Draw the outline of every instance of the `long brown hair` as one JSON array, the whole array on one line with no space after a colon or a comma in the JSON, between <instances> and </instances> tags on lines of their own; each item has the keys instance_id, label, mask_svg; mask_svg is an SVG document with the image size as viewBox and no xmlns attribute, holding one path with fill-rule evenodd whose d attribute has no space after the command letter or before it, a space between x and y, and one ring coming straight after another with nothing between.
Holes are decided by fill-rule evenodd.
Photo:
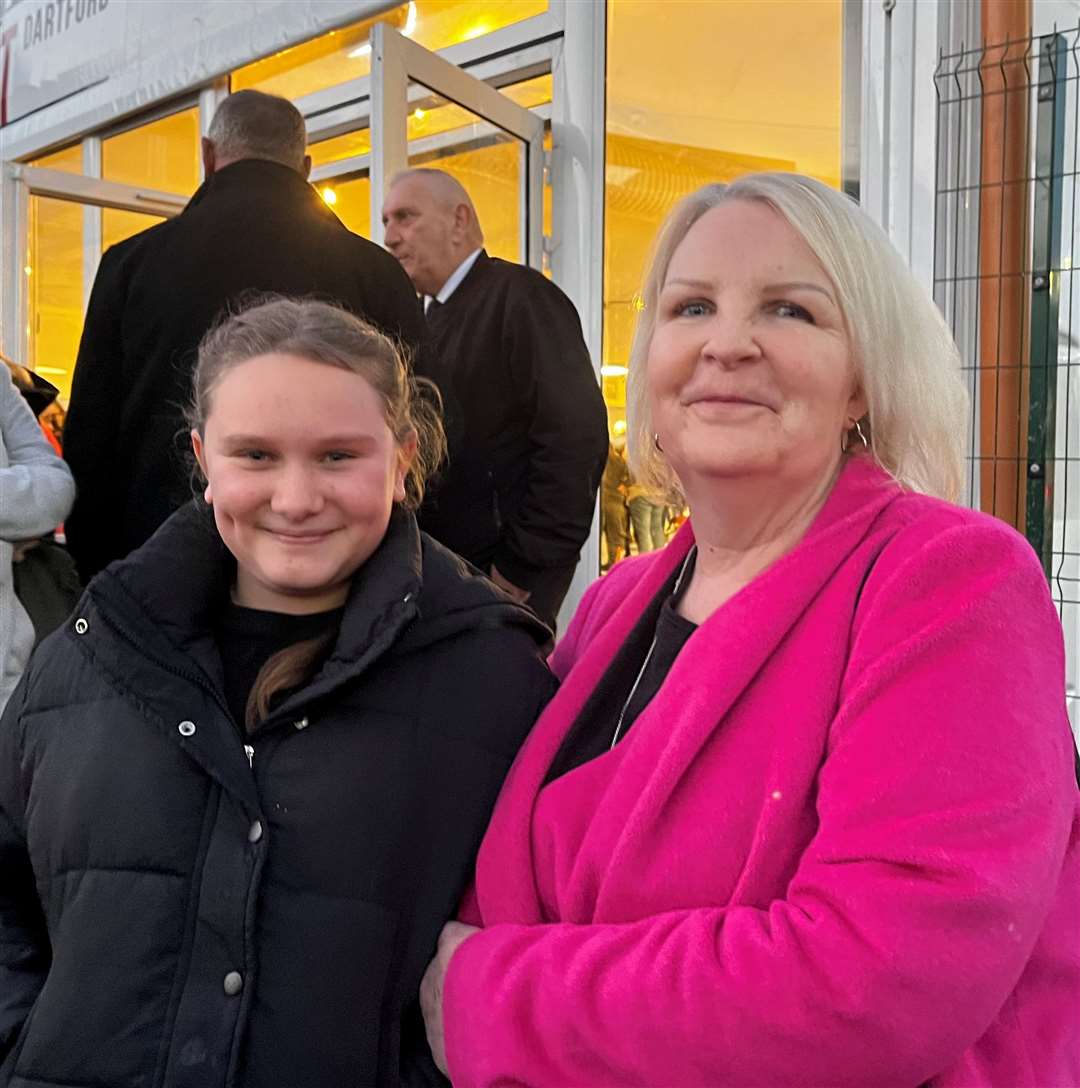
<instances>
[{"instance_id":1,"label":"long brown hair","mask_svg":"<svg viewBox=\"0 0 1080 1088\"><path fill-rule=\"evenodd\" d=\"M187 416L189 426L203 436L216 386L233 367L264 354L287 354L353 372L364 378L380 397L388 427L399 445L416 436L416 452L405 477L405 509L417 509L423 497L425 482L446 456L446 441L441 418L441 401L435 385L413 375L403 351L395 342L361 318L323 301L269 296L225 317L206 334L200 343ZM263 664L249 694L245 712L245 727L250 733L268 716L274 696L308 682L332 647L336 632L299 642L274 654Z\"/></svg>"}]
</instances>

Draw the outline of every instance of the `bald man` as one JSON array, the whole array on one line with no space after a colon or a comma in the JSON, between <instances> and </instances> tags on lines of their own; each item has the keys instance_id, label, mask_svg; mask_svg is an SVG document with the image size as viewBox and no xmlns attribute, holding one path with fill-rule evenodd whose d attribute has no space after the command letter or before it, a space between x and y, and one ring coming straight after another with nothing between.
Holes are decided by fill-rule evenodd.
<instances>
[{"instance_id":1,"label":"bald man","mask_svg":"<svg viewBox=\"0 0 1080 1088\"><path fill-rule=\"evenodd\" d=\"M444 396L451 462L425 501L420 520L423 529L486 572L510 594L530 605L552 628L589 531L607 452L606 411L573 304L556 286L534 269L487 256L483 248L483 233L471 198L455 179L440 170L414 169L395 176L383 207L385 244L407 272L424 304L430 343L418 362L418 370L435 381Z\"/></svg>"}]
</instances>

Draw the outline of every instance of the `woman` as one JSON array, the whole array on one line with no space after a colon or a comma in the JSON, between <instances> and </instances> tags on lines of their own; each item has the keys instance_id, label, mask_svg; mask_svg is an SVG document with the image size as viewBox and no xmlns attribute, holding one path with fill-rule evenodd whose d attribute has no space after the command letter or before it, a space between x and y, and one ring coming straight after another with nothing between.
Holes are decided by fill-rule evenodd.
<instances>
[{"instance_id":1,"label":"woman","mask_svg":"<svg viewBox=\"0 0 1080 1088\"><path fill-rule=\"evenodd\" d=\"M932 497L955 495L961 478L965 400L954 349L939 315L877 229L844 197L805 177L764 174L700 190L674 212L658 241L629 372L633 471L690 507L691 519L666 550L622 564L588 592L552 662L563 682L509 776L478 859L475 905L445 931L422 988L429 1037L456 1085L735 1085L1058 1086L1080 1084L1080 824L1064 698L1063 639L1044 576L1027 543L1003 523Z\"/></svg>"},{"instance_id":2,"label":"woman","mask_svg":"<svg viewBox=\"0 0 1080 1088\"><path fill-rule=\"evenodd\" d=\"M436 412L416 392L393 343L358 319L323 303L275 300L231 317L202 341L195 375L191 441L205 480L205 499L178 511L145 546L93 579L69 624L46 640L0 725L0 1055L0 1084L17 1088L63 1085L329 1087L435 1081L417 1004L419 981L441 927L458 902L501 779L554 682L535 649L549 634L535 619L417 529L412 512L443 443Z\"/></svg>"},{"instance_id":3,"label":"woman","mask_svg":"<svg viewBox=\"0 0 1080 1088\"><path fill-rule=\"evenodd\" d=\"M12 375L7 366L0 366L0 711L4 707L24 670L34 642L34 629L29 616L14 592L13 563L18 552L58 526L71 509L76 491L70 471L48 443L30 408L14 384Z\"/></svg>"}]
</instances>

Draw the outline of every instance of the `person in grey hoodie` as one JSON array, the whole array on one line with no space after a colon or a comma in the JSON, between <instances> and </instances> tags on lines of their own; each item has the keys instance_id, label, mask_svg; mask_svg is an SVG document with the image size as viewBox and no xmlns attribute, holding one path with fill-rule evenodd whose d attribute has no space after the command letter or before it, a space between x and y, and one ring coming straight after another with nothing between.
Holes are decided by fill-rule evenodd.
<instances>
[{"instance_id":1,"label":"person in grey hoodie","mask_svg":"<svg viewBox=\"0 0 1080 1088\"><path fill-rule=\"evenodd\" d=\"M34 639L33 624L14 593L12 565L16 546L41 536L60 524L71 509L76 488L68 467L49 444L31 410L15 387L7 367L0 366L0 711L4 706L26 665Z\"/></svg>"}]
</instances>

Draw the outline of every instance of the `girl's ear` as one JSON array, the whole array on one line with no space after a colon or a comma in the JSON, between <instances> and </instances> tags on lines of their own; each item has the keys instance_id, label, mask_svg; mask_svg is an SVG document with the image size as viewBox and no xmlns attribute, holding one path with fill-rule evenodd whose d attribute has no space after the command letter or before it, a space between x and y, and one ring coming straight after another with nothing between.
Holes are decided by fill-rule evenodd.
<instances>
[{"instance_id":1,"label":"girl's ear","mask_svg":"<svg viewBox=\"0 0 1080 1088\"><path fill-rule=\"evenodd\" d=\"M416 455L417 449L417 437L415 432L411 432L398 446L398 455L393 496L395 502L402 502L406 499L405 481Z\"/></svg>"},{"instance_id":2,"label":"girl's ear","mask_svg":"<svg viewBox=\"0 0 1080 1088\"><path fill-rule=\"evenodd\" d=\"M201 437L196 429L192 429L190 435L193 452L202 474L203 478L207 480L207 485L204 491L204 498L208 505L212 505L212 493L206 466L204 445Z\"/></svg>"}]
</instances>

